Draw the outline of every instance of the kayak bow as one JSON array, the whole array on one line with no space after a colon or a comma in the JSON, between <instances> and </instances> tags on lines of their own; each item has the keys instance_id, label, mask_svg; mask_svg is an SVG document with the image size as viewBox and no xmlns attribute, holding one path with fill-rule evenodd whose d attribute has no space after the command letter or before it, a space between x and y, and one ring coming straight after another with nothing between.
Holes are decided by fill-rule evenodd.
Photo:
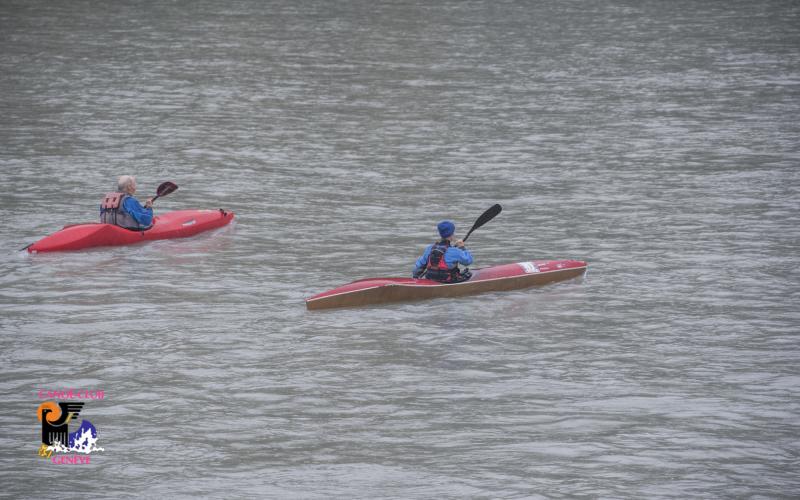
<instances>
[{"instance_id":1,"label":"kayak bow","mask_svg":"<svg viewBox=\"0 0 800 500\"><path fill-rule=\"evenodd\" d=\"M577 277L586 272L587 262L574 260L559 260L555 261L537 260L502 265L473 270L472 278L466 282L446 284L426 279L402 278L370 278L357 281L316 295L307 299L306 304L308 310L358 306L447 297L455 297L490 292L516 290Z\"/></svg>"}]
</instances>

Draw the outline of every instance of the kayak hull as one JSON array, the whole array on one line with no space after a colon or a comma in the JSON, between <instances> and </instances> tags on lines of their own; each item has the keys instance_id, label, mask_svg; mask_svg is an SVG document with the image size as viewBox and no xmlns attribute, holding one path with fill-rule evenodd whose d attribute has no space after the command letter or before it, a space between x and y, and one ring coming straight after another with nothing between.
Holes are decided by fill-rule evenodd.
<instances>
[{"instance_id":1,"label":"kayak hull","mask_svg":"<svg viewBox=\"0 0 800 500\"><path fill-rule=\"evenodd\" d=\"M491 292L516 290L574 278L586 273L587 265L585 261L567 260L551 261L537 260L490 267L475 270L471 279L465 282L452 284L445 284L426 279L402 278L374 278L357 281L316 295L306 300L307 309L312 310L345 307L351 307L447 297L456 297Z\"/></svg>"},{"instance_id":2,"label":"kayak hull","mask_svg":"<svg viewBox=\"0 0 800 500\"><path fill-rule=\"evenodd\" d=\"M152 227L144 231L132 231L115 225L99 223L91 223L70 225L26 247L29 253L37 253L63 251L72 251L98 247L130 245L147 241L188 237L227 225L235 218L234 213L219 210L185 210L170 212L156 216Z\"/></svg>"}]
</instances>

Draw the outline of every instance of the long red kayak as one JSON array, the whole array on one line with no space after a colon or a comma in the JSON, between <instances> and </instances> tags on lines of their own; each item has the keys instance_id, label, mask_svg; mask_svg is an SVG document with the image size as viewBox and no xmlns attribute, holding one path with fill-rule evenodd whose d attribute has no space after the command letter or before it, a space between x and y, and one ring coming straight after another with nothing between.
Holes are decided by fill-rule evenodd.
<instances>
[{"instance_id":1,"label":"long red kayak","mask_svg":"<svg viewBox=\"0 0 800 500\"><path fill-rule=\"evenodd\" d=\"M152 228L142 231L136 231L125 229L115 225L100 223L90 223L70 225L30 245L27 250L31 253L78 250L96 247L129 245L146 241L189 237L207 231L227 225L234 219L234 213L219 210L186 210L169 212L155 217Z\"/></svg>"},{"instance_id":2,"label":"long red kayak","mask_svg":"<svg viewBox=\"0 0 800 500\"><path fill-rule=\"evenodd\" d=\"M370 278L357 281L316 295L306 300L307 310L358 306L444 297L454 297L489 292L514 290L577 277L586 272L587 262L574 260L559 260L553 261L535 260L476 269L468 281L452 284L446 284L426 279L402 278Z\"/></svg>"}]
</instances>

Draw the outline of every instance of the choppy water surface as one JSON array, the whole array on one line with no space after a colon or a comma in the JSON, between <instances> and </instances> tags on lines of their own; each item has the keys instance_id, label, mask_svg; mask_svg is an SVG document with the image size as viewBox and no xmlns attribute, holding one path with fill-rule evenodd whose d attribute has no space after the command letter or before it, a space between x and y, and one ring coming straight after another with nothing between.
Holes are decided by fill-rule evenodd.
<instances>
[{"instance_id":1,"label":"choppy water surface","mask_svg":"<svg viewBox=\"0 0 800 500\"><path fill-rule=\"evenodd\" d=\"M67 495L381 497L775 497L797 495L800 446L798 313L800 13L795 2L129 2L5 2L0 3L0 327L3 490L12 496ZM440 218L454 218L462 235L478 214L498 201L504 213L469 238L479 266L539 258L578 258L591 263L587 278L536 289L458 299L313 313L305 310L303 298L360 277L407 274ZM16 250L65 224L95 219L98 199L122 172L136 174L144 196L166 179L180 184L179 191L157 202L157 210L224 207L238 213L235 227L193 239L32 258ZM104 452L92 455L91 465L56 466L36 456L41 427L36 418L39 389L105 389L105 401L87 403L82 415L97 427Z\"/></svg>"}]
</instances>

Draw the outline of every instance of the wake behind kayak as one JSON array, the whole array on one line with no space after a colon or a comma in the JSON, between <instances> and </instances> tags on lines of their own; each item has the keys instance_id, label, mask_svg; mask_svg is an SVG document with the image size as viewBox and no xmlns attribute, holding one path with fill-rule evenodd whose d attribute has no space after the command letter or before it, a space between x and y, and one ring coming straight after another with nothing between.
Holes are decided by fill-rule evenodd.
<instances>
[{"instance_id":1,"label":"wake behind kayak","mask_svg":"<svg viewBox=\"0 0 800 500\"><path fill-rule=\"evenodd\" d=\"M185 210L169 212L155 217L151 228L142 231L126 229L112 224L92 223L69 225L58 231L37 241L26 248L29 253L82 250L96 247L129 245L148 241L189 237L227 225L235 218L234 212L219 210Z\"/></svg>"}]
</instances>

